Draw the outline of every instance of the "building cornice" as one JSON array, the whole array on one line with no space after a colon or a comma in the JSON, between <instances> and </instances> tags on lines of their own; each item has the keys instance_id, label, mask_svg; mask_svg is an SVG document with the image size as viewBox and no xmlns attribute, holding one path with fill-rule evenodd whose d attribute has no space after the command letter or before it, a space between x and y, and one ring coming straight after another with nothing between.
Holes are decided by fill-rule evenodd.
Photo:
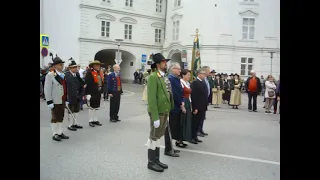
<instances>
[{"instance_id":1,"label":"building cornice","mask_svg":"<svg viewBox=\"0 0 320 180\"><path fill-rule=\"evenodd\" d=\"M140 17L143 18L156 20L164 22L165 20L164 16L163 18L162 18L154 16L150 16L141 14L128 12L124 11L116 10L113 9L100 7L88 5L82 4L80 4L80 8L90 9L103 11L105 12L114 13L130 16Z\"/></svg>"},{"instance_id":2,"label":"building cornice","mask_svg":"<svg viewBox=\"0 0 320 180\"><path fill-rule=\"evenodd\" d=\"M280 48L265 48L253 47L237 46L217 45L201 45L200 50L220 50L241 51L251 51L263 53L264 52L275 52L280 55ZM148 48L157 49L165 51L171 51L172 49L179 50L192 50L193 46L194 45L188 45L184 46L179 44L170 44L167 48L163 48L162 44L156 45L150 45L137 43L131 42L127 42L123 41L125 42L121 42L121 45L126 46L132 46L137 47ZM106 39L101 39L83 38L79 38L79 41L82 42L96 43L109 44L117 46L119 44L115 41L114 41Z\"/></svg>"},{"instance_id":3,"label":"building cornice","mask_svg":"<svg viewBox=\"0 0 320 180\"><path fill-rule=\"evenodd\" d=\"M280 53L280 48L267 48L255 47L237 46L219 45L200 45L200 50L220 50L239 51L246 51L265 52L273 52ZM170 51L173 49L186 50L184 49L191 50L192 50L193 46L194 45L186 45L186 46L174 44L170 44L168 47L164 48L163 47L163 51Z\"/></svg>"},{"instance_id":4,"label":"building cornice","mask_svg":"<svg viewBox=\"0 0 320 180\"><path fill-rule=\"evenodd\" d=\"M79 38L79 41L82 42L99 43L105 44L109 44L117 46L118 44L118 42L110 40L97 39L87 38ZM126 41L122 42L121 41L121 45L126 46L130 46L146 48L150 48L159 49L161 50L163 46L161 45L152 45L142 44L130 42L124 42Z\"/></svg>"}]
</instances>

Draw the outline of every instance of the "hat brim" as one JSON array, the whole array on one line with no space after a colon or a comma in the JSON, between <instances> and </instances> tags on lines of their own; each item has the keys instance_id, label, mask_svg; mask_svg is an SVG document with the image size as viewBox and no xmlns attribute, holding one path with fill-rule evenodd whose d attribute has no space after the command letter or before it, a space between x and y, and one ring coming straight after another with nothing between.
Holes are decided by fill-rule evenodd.
<instances>
[{"instance_id":1,"label":"hat brim","mask_svg":"<svg viewBox=\"0 0 320 180\"><path fill-rule=\"evenodd\" d=\"M99 63L101 62L97 63L99 62L92 62L88 65L90 66L95 65L93 64L104 65L104 63Z\"/></svg>"},{"instance_id":2,"label":"hat brim","mask_svg":"<svg viewBox=\"0 0 320 180\"><path fill-rule=\"evenodd\" d=\"M52 65L62 64L66 63L64 61L60 61L62 62L52 63Z\"/></svg>"}]
</instances>

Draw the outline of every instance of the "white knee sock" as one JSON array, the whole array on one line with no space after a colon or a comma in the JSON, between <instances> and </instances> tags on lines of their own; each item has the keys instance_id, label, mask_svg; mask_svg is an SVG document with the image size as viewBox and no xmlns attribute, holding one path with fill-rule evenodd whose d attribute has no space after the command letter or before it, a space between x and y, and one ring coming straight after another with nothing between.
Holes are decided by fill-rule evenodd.
<instances>
[{"instance_id":1,"label":"white knee sock","mask_svg":"<svg viewBox=\"0 0 320 180\"><path fill-rule=\"evenodd\" d=\"M98 110L100 109L94 109L94 112L93 121L96 122L98 121L98 115L97 117L98 113Z\"/></svg>"},{"instance_id":2,"label":"white knee sock","mask_svg":"<svg viewBox=\"0 0 320 180\"><path fill-rule=\"evenodd\" d=\"M58 122L60 123L56 123L57 125L57 134L60 135L63 133L62 127L62 123Z\"/></svg>"},{"instance_id":3,"label":"white knee sock","mask_svg":"<svg viewBox=\"0 0 320 180\"><path fill-rule=\"evenodd\" d=\"M51 123L51 125L53 136L56 134L57 134L57 123Z\"/></svg>"},{"instance_id":4,"label":"white knee sock","mask_svg":"<svg viewBox=\"0 0 320 180\"><path fill-rule=\"evenodd\" d=\"M89 122L93 122L94 110L93 109L89 109Z\"/></svg>"},{"instance_id":5,"label":"white knee sock","mask_svg":"<svg viewBox=\"0 0 320 180\"><path fill-rule=\"evenodd\" d=\"M147 144L147 148L150 149L155 150L156 149L156 145L157 141L153 141L149 139L148 138Z\"/></svg>"},{"instance_id":6,"label":"white knee sock","mask_svg":"<svg viewBox=\"0 0 320 180\"><path fill-rule=\"evenodd\" d=\"M158 141L155 141L155 147L160 147L160 140L156 140Z\"/></svg>"},{"instance_id":7,"label":"white knee sock","mask_svg":"<svg viewBox=\"0 0 320 180\"><path fill-rule=\"evenodd\" d=\"M68 113L68 118L69 126L70 128L73 124L73 119L71 115L71 114Z\"/></svg>"},{"instance_id":8,"label":"white knee sock","mask_svg":"<svg viewBox=\"0 0 320 180\"><path fill-rule=\"evenodd\" d=\"M77 113L74 113L75 120L74 118L73 123L73 125L79 125L78 121L77 120Z\"/></svg>"}]
</instances>

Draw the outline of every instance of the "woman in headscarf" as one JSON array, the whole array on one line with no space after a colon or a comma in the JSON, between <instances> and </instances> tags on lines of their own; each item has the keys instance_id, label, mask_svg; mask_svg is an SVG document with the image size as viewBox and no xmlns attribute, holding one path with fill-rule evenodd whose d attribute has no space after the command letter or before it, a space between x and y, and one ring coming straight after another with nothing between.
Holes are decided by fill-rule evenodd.
<instances>
[{"instance_id":1,"label":"woman in headscarf","mask_svg":"<svg viewBox=\"0 0 320 180\"><path fill-rule=\"evenodd\" d=\"M230 104L232 107L232 109L238 109L238 106L241 105L241 90L240 92L241 85L240 78L238 74L236 74L235 73L233 82L234 86L234 89L231 91Z\"/></svg>"}]
</instances>

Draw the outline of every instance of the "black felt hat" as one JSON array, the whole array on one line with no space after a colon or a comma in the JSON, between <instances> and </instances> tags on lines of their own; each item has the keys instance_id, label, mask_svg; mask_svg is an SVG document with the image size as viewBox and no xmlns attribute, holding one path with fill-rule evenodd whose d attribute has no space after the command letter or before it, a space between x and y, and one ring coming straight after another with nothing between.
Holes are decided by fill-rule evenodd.
<instances>
[{"instance_id":1,"label":"black felt hat","mask_svg":"<svg viewBox=\"0 0 320 180\"><path fill-rule=\"evenodd\" d=\"M60 64L62 64L66 62L62 61L60 57L56 56L53 60L52 66L53 65Z\"/></svg>"},{"instance_id":2,"label":"black felt hat","mask_svg":"<svg viewBox=\"0 0 320 180\"><path fill-rule=\"evenodd\" d=\"M161 53L157 53L153 55L152 54L151 58L153 62L153 64L156 64L161 62L162 61L167 61L167 62L171 59L166 59Z\"/></svg>"}]
</instances>

